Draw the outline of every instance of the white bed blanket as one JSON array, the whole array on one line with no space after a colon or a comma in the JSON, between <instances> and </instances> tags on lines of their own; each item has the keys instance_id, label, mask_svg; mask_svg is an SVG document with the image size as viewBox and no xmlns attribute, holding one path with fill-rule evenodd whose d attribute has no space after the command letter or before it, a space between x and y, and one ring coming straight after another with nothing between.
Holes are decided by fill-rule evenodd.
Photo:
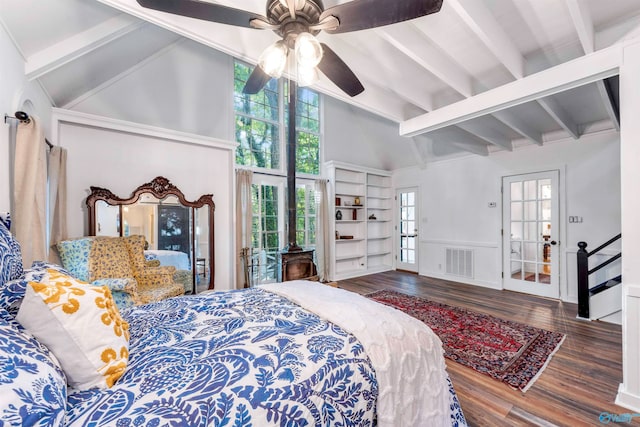
<instances>
[{"instance_id":1,"label":"white bed blanket","mask_svg":"<svg viewBox=\"0 0 640 427\"><path fill-rule=\"evenodd\" d=\"M447 376L441 341L424 323L396 309L383 305L352 292L308 281L291 281L287 282L261 285L263 289L285 297L306 309L352 333L361 342L375 369L379 390L377 409L379 427L438 426L451 426Z\"/></svg>"}]
</instances>

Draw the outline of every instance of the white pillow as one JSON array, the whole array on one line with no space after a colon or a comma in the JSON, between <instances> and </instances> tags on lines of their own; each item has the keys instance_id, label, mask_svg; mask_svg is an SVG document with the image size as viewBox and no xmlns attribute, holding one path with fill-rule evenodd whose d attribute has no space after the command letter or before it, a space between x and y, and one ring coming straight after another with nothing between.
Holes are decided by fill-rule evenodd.
<instances>
[{"instance_id":1,"label":"white pillow","mask_svg":"<svg viewBox=\"0 0 640 427\"><path fill-rule=\"evenodd\" d=\"M128 361L128 346L129 338L128 325L120 315L108 288L104 286L93 286L52 269L48 269L41 282L28 282L25 295L16 319L35 337L52 351L59 361L71 387L82 390L95 387L104 388L111 387L124 372Z\"/></svg>"}]
</instances>

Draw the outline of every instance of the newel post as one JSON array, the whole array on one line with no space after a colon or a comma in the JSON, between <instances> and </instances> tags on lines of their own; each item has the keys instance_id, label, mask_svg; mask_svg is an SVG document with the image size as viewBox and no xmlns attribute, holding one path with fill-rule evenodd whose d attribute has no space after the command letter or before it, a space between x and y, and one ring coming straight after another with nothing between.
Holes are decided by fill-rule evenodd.
<instances>
[{"instance_id":1,"label":"newel post","mask_svg":"<svg viewBox=\"0 0 640 427\"><path fill-rule=\"evenodd\" d=\"M578 243L579 250L577 252L577 273L578 295L578 317L582 318L589 319L589 286L588 273L589 269L588 264L589 253L586 251L587 243L582 241Z\"/></svg>"}]
</instances>

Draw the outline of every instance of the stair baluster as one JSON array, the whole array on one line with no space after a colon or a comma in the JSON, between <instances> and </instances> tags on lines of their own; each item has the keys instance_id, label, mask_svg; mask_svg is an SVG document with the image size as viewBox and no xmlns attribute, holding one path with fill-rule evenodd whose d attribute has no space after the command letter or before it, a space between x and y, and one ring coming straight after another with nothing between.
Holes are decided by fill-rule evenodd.
<instances>
[{"instance_id":1,"label":"stair baluster","mask_svg":"<svg viewBox=\"0 0 640 427\"><path fill-rule=\"evenodd\" d=\"M623 236L619 234L592 251L586 251L587 243L582 241L578 243L579 250L577 252L577 271L578 293L578 317L586 319L590 318L590 305L591 290L589 287L589 276L609 264L620 258L622 254L620 253L596 266L590 270L588 261L590 257L621 238ZM617 280L618 278L613 279Z\"/></svg>"}]
</instances>

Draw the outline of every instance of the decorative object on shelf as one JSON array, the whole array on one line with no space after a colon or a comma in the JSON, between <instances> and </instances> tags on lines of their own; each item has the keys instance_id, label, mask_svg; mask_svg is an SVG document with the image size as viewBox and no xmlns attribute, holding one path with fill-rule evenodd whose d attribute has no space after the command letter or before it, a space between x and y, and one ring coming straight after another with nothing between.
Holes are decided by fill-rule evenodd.
<instances>
[{"instance_id":1,"label":"decorative object on shelf","mask_svg":"<svg viewBox=\"0 0 640 427\"><path fill-rule=\"evenodd\" d=\"M372 214L367 218L370 220L377 220L376 216L374 215L376 214Z\"/></svg>"},{"instance_id":2,"label":"decorative object on shelf","mask_svg":"<svg viewBox=\"0 0 640 427\"><path fill-rule=\"evenodd\" d=\"M352 220L355 221L357 220L357 209L353 209L352 212Z\"/></svg>"},{"instance_id":3,"label":"decorative object on shelf","mask_svg":"<svg viewBox=\"0 0 640 427\"><path fill-rule=\"evenodd\" d=\"M340 197L336 197L335 200L335 206L341 206L341 199Z\"/></svg>"},{"instance_id":4,"label":"decorative object on shelf","mask_svg":"<svg viewBox=\"0 0 640 427\"><path fill-rule=\"evenodd\" d=\"M357 195L354 199L354 205L357 206L361 206L360 199Z\"/></svg>"},{"instance_id":5,"label":"decorative object on shelf","mask_svg":"<svg viewBox=\"0 0 640 427\"><path fill-rule=\"evenodd\" d=\"M338 220L342 220L342 212L339 210L337 210L335 216L337 221Z\"/></svg>"},{"instance_id":6,"label":"decorative object on shelf","mask_svg":"<svg viewBox=\"0 0 640 427\"><path fill-rule=\"evenodd\" d=\"M340 234L338 230L336 230L335 233L335 237L336 239L340 239Z\"/></svg>"}]
</instances>

